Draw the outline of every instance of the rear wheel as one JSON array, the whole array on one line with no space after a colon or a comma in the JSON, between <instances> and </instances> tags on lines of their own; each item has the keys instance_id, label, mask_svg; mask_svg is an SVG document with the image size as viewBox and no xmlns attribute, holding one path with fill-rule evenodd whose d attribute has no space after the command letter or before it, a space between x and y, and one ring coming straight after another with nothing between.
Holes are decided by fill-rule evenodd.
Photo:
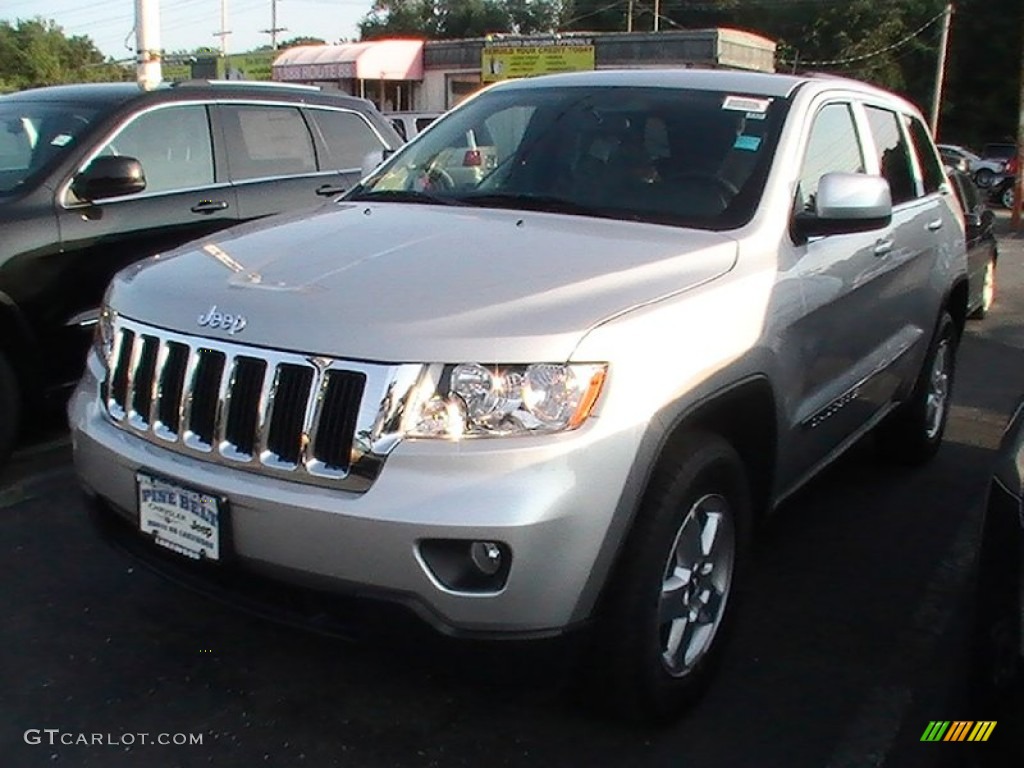
<instances>
[{"instance_id":1,"label":"rear wheel","mask_svg":"<svg viewBox=\"0 0 1024 768\"><path fill-rule=\"evenodd\" d=\"M1003 190L1000 197L1000 201L1003 207L1008 209L1012 209L1014 205L1014 184L1008 184Z\"/></svg>"},{"instance_id":2,"label":"rear wheel","mask_svg":"<svg viewBox=\"0 0 1024 768\"><path fill-rule=\"evenodd\" d=\"M692 433L656 474L610 586L606 604L595 629L586 689L597 694L607 706L626 719L659 722L672 718L700 695L712 675L727 635L749 534L751 507L747 482L740 456L723 438L707 433Z\"/></svg>"},{"instance_id":3,"label":"rear wheel","mask_svg":"<svg viewBox=\"0 0 1024 768\"><path fill-rule=\"evenodd\" d=\"M4 355L0 351L0 467L2 467L13 448L18 431L19 423L19 391L13 370Z\"/></svg>"},{"instance_id":4,"label":"rear wheel","mask_svg":"<svg viewBox=\"0 0 1024 768\"><path fill-rule=\"evenodd\" d=\"M923 463L932 457L940 447L949 413L955 368L955 357L958 337L955 324L948 312L943 311L911 397L894 412L879 426L876 436L883 455L897 462L911 465Z\"/></svg>"}]
</instances>

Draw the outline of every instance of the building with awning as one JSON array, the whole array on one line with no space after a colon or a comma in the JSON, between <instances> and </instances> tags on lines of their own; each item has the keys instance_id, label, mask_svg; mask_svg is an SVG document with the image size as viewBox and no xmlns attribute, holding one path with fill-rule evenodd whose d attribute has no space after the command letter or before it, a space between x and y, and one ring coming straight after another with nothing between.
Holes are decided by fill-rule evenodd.
<instances>
[{"instance_id":1,"label":"building with awning","mask_svg":"<svg viewBox=\"0 0 1024 768\"><path fill-rule=\"evenodd\" d=\"M372 99L385 111L413 110L414 86L423 80L423 40L389 39L383 40L325 45L308 45L291 48L278 55L273 64L273 81L313 84L341 89L351 94Z\"/></svg>"},{"instance_id":2,"label":"building with awning","mask_svg":"<svg viewBox=\"0 0 1024 768\"><path fill-rule=\"evenodd\" d=\"M273 80L334 88L372 100L384 112L405 111L444 112L488 83L511 77L527 77L551 72L622 68L702 67L774 72L776 42L753 32L726 28L650 32L592 33L575 32L536 36L498 35L472 39L428 41L401 39L295 47L282 52L273 62Z\"/></svg>"}]
</instances>

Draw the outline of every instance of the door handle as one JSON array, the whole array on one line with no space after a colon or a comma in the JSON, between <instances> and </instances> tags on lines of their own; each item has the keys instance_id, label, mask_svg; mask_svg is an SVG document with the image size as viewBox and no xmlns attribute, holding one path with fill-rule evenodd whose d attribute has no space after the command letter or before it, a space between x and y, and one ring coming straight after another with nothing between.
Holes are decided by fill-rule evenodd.
<instances>
[{"instance_id":1,"label":"door handle","mask_svg":"<svg viewBox=\"0 0 1024 768\"><path fill-rule=\"evenodd\" d=\"M226 201L218 201L204 200L191 207L191 212L199 214L210 214L219 211L226 210L229 206Z\"/></svg>"},{"instance_id":2,"label":"door handle","mask_svg":"<svg viewBox=\"0 0 1024 768\"><path fill-rule=\"evenodd\" d=\"M333 196L341 194L345 192L347 188L334 185L328 183L322 185L315 190L315 193L319 196Z\"/></svg>"},{"instance_id":3,"label":"door handle","mask_svg":"<svg viewBox=\"0 0 1024 768\"><path fill-rule=\"evenodd\" d=\"M877 241L874 247L874 254L877 256L883 256L889 254L892 250L894 242L891 238L886 240L881 240Z\"/></svg>"},{"instance_id":4,"label":"door handle","mask_svg":"<svg viewBox=\"0 0 1024 768\"><path fill-rule=\"evenodd\" d=\"M941 219L937 219L930 222L925 227L930 231L937 231L942 227L943 223Z\"/></svg>"}]
</instances>

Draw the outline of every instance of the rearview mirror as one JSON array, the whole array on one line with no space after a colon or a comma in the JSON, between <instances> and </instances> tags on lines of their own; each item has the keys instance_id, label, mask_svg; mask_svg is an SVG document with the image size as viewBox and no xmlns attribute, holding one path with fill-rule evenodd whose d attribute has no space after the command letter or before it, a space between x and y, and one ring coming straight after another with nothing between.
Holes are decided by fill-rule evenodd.
<instances>
[{"instance_id":1,"label":"rearview mirror","mask_svg":"<svg viewBox=\"0 0 1024 768\"><path fill-rule=\"evenodd\" d=\"M75 195L84 201L91 201L133 194L143 191L146 187L145 175L140 162L135 158L124 156L101 156L95 158L86 169L77 174L72 183L71 188Z\"/></svg>"},{"instance_id":2,"label":"rearview mirror","mask_svg":"<svg viewBox=\"0 0 1024 768\"><path fill-rule=\"evenodd\" d=\"M798 212L794 218L794 231L801 238L868 231L885 227L891 222L892 206L889 184L883 177L850 173L827 173L820 178L813 212Z\"/></svg>"}]
</instances>

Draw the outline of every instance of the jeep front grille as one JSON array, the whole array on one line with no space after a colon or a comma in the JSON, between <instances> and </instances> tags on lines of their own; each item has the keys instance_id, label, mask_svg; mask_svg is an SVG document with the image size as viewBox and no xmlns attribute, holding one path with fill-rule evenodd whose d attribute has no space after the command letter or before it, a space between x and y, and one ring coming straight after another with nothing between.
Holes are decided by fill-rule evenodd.
<instances>
[{"instance_id":1,"label":"jeep front grille","mask_svg":"<svg viewBox=\"0 0 1024 768\"><path fill-rule=\"evenodd\" d=\"M262 349L178 334L117 317L103 396L107 412L115 424L160 446L230 466L289 479L361 491L366 489L376 476L387 453L398 440L397 427L402 403L414 384L420 365L374 365Z\"/></svg>"}]
</instances>

